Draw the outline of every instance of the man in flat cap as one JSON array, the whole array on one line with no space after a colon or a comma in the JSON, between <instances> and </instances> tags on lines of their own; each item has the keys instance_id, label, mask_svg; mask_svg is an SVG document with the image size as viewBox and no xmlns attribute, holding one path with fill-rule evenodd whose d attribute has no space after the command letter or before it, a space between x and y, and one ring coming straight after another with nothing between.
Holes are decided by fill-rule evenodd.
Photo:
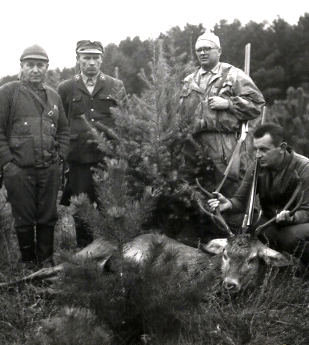
<instances>
[{"instance_id":1,"label":"man in flat cap","mask_svg":"<svg viewBox=\"0 0 309 345\"><path fill-rule=\"evenodd\" d=\"M198 38L195 47L198 60L200 64L200 68L185 78L182 93L182 101L183 111L192 115L191 119L194 126L193 140L187 142L185 149L187 167L194 172L201 162L196 152L196 147L201 148L209 163L209 169L202 172L203 176L197 174L196 177L201 177L201 181L207 189L214 191L222 179L226 168L237 142L237 138L242 122L258 118L265 102L262 94L252 80L241 70L229 64L220 62L221 50L219 36L207 31ZM227 180L223 189L226 195L232 195L238 184Z\"/></svg>"},{"instance_id":2,"label":"man in flat cap","mask_svg":"<svg viewBox=\"0 0 309 345\"><path fill-rule=\"evenodd\" d=\"M37 264L52 263L54 226L57 220L57 214L56 203L60 180L59 165L67 157L69 145L69 129L65 113L59 96L56 91L44 85L49 59L44 49L36 44L25 49L20 58L20 81L9 82L0 88L0 165L3 170L4 183L8 194L8 199L11 204L15 228L21 253L21 261L31 266Z\"/></svg>"},{"instance_id":3,"label":"man in flat cap","mask_svg":"<svg viewBox=\"0 0 309 345\"><path fill-rule=\"evenodd\" d=\"M114 124L113 114L111 108L116 107L119 101L123 100L125 96L125 91L122 81L116 79L104 74L100 69L103 59L103 47L100 42L96 41L83 40L78 42L76 47L77 63L80 68L80 73L60 84L58 90L62 100L69 121L70 131L70 147L68 159L69 167L69 191L68 195L74 196L83 193L87 194L91 202L96 201L96 195L92 178L92 167L98 163L103 162L104 154L97 147L93 133L93 129L100 132L103 126L106 128L113 128ZM75 223L77 242L78 247L83 247L92 242L92 235L79 218L75 217ZM63 204L67 201L63 199Z\"/></svg>"}]
</instances>

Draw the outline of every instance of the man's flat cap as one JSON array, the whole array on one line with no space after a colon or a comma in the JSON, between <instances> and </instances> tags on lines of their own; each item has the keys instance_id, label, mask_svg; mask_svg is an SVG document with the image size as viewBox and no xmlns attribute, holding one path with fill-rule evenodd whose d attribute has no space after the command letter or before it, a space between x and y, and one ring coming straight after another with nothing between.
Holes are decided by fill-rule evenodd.
<instances>
[{"instance_id":1,"label":"man's flat cap","mask_svg":"<svg viewBox=\"0 0 309 345\"><path fill-rule=\"evenodd\" d=\"M26 59L34 59L43 60L47 62L49 61L48 55L47 54L45 50L40 46L36 44L26 48L23 52L20 58L20 61L22 61Z\"/></svg>"},{"instance_id":2,"label":"man's flat cap","mask_svg":"<svg viewBox=\"0 0 309 345\"><path fill-rule=\"evenodd\" d=\"M95 54L103 54L103 47L102 43L98 41L82 40L80 41L78 41L76 47L76 53Z\"/></svg>"}]
</instances>

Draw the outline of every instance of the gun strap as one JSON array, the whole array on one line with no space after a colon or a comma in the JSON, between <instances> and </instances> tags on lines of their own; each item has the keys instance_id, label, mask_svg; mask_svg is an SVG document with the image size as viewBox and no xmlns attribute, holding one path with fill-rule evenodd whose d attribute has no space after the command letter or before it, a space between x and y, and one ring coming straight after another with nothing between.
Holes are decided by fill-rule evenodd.
<instances>
[{"instance_id":1,"label":"gun strap","mask_svg":"<svg viewBox=\"0 0 309 345\"><path fill-rule=\"evenodd\" d=\"M223 71L222 74L222 79L221 79L219 84L218 85L216 93L216 95L217 97L222 88L224 83L226 80L228 74L231 68L232 67L229 67Z\"/></svg>"},{"instance_id":2,"label":"gun strap","mask_svg":"<svg viewBox=\"0 0 309 345\"><path fill-rule=\"evenodd\" d=\"M221 137L222 155L222 161L226 164L227 164L225 152L223 142L223 135L220 128L220 124L219 120L218 111L216 111L216 122L217 128ZM222 72L222 77L219 84L218 85L217 90L215 95L218 96L221 90L229 72L231 68L232 67L229 67Z\"/></svg>"}]
</instances>

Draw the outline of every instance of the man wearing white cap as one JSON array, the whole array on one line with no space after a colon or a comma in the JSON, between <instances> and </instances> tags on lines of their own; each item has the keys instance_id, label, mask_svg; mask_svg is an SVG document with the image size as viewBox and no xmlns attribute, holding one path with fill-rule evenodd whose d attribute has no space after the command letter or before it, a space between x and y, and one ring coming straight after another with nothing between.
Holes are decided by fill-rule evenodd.
<instances>
[{"instance_id":1,"label":"man wearing white cap","mask_svg":"<svg viewBox=\"0 0 309 345\"><path fill-rule=\"evenodd\" d=\"M69 183L67 193L67 200L62 200L62 204L68 204L68 197L86 193L92 203L97 200L92 177L92 167L98 163L103 162L104 154L98 149L92 129L101 132L103 126L111 129L114 125L114 121L111 108L118 106L118 101L122 101L125 96L125 90L122 81L116 79L104 74L100 69L103 59L103 47L100 41L96 41L82 40L77 42L76 50L77 58L77 63L80 69L80 73L60 84L58 90L60 96L62 100L65 111L69 120L70 132L70 146L69 155L67 160L69 164ZM77 243L79 247L83 247L92 242L92 235L82 222L76 216L75 220Z\"/></svg>"},{"instance_id":2,"label":"man wearing white cap","mask_svg":"<svg viewBox=\"0 0 309 345\"><path fill-rule=\"evenodd\" d=\"M229 64L220 62L221 48L219 37L207 31L197 39L195 50L201 67L185 78L182 93L182 105L185 112L192 112L195 131L193 138L206 155L208 160L211 164L211 168L202 176L197 173L196 177L201 177L205 186L210 190L215 190L223 176L229 160L237 143L237 137L242 121L252 120L260 115L262 107L265 103L263 96L252 80L241 70ZM187 158L187 164L196 170L200 162L196 154L196 150L191 142L184 147ZM227 180L225 194L232 195L236 187L235 183L229 184Z\"/></svg>"}]
</instances>

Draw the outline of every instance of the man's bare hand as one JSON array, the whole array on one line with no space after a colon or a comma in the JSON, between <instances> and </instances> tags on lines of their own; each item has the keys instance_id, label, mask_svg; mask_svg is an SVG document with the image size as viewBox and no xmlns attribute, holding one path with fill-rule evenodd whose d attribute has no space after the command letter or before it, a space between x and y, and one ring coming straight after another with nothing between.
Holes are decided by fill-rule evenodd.
<instances>
[{"instance_id":1,"label":"man's bare hand","mask_svg":"<svg viewBox=\"0 0 309 345\"><path fill-rule=\"evenodd\" d=\"M228 100L218 96L212 96L214 97L209 97L209 105L211 109L216 109L221 110L230 108L229 107L229 102Z\"/></svg>"},{"instance_id":2,"label":"man's bare hand","mask_svg":"<svg viewBox=\"0 0 309 345\"><path fill-rule=\"evenodd\" d=\"M230 200L229 200L220 193L216 192L211 193L213 194L215 198L213 199L209 199L208 202L209 207L211 212L215 212L215 211L219 206L219 211L222 212L231 208L232 208L232 204Z\"/></svg>"},{"instance_id":3,"label":"man's bare hand","mask_svg":"<svg viewBox=\"0 0 309 345\"><path fill-rule=\"evenodd\" d=\"M286 210L281 211L278 215L277 214L276 221L277 223L284 222L293 222L294 219L293 216L290 216L290 212Z\"/></svg>"}]
</instances>

